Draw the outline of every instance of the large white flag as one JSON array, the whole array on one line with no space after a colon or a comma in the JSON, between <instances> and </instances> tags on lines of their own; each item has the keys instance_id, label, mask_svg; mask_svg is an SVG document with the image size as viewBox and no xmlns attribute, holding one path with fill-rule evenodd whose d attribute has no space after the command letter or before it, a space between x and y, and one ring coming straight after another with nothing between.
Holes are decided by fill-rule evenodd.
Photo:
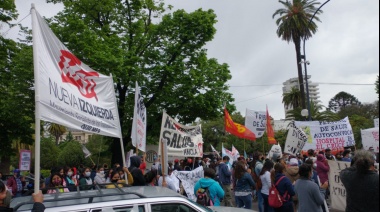
<instances>
[{"instance_id":1,"label":"large white flag","mask_svg":"<svg viewBox=\"0 0 380 212\"><path fill-rule=\"evenodd\" d=\"M87 158L91 156L91 152L83 145L82 146L82 150L85 155L85 158Z\"/></svg>"},{"instance_id":2,"label":"large white flag","mask_svg":"<svg viewBox=\"0 0 380 212\"><path fill-rule=\"evenodd\" d=\"M203 141L202 134L201 125L193 126L186 126L179 123L172 118L164 112L162 121L161 130L160 141L162 140L167 143L168 153L169 156L196 157L203 157ZM161 141L158 148L161 149Z\"/></svg>"},{"instance_id":3,"label":"large white flag","mask_svg":"<svg viewBox=\"0 0 380 212\"><path fill-rule=\"evenodd\" d=\"M236 148L232 145L232 154L234 161L237 161L240 156L240 154Z\"/></svg>"},{"instance_id":4,"label":"large white flag","mask_svg":"<svg viewBox=\"0 0 380 212\"><path fill-rule=\"evenodd\" d=\"M255 111L247 109L246 110L246 115L245 122L245 126L250 130L256 135L256 138L261 138L263 135L266 129L266 112L264 111L258 112L260 111Z\"/></svg>"},{"instance_id":5,"label":"large white flag","mask_svg":"<svg viewBox=\"0 0 380 212\"><path fill-rule=\"evenodd\" d=\"M136 147L142 151L146 152L146 135L147 117L146 108L144 104L143 98L140 91L140 87L136 81L135 102L134 113L132 129L131 136L133 146Z\"/></svg>"},{"instance_id":6,"label":"large white flag","mask_svg":"<svg viewBox=\"0 0 380 212\"><path fill-rule=\"evenodd\" d=\"M121 132L113 81L111 77L103 75L93 70L88 66L82 62L66 48L54 34L43 19L36 10L36 20L33 24L35 63L36 103L39 107L40 114L36 114L40 119L69 127L75 129L108 136L121 138Z\"/></svg>"}]
</instances>

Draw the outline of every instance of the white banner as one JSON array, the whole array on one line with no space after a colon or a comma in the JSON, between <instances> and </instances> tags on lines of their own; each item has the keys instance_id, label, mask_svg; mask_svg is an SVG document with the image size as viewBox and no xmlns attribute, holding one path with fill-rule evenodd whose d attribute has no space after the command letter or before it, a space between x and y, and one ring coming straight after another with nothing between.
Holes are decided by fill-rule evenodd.
<instances>
[{"instance_id":1,"label":"white banner","mask_svg":"<svg viewBox=\"0 0 380 212\"><path fill-rule=\"evenodd\" d=\"M299 128L297 128L294 123L294 122L289 125L289 129L285 145L284 149L284 153L289 153L290 155L294 155L294 156L302 150L304 146L307 141L307 135Z\"/></svg>"},{"instance_id":2,"label":"white banner","mask_svg":"<svg viewBox=\"0 0 380 212\"><path fill-rule=\"evenodd\" d=\"M64 46L53 33L41 16L36 12L37 20L36 27L32 28L35 34L34 41L34 45L38 63L35 71L38 78L34 79L37 85L36 96L36 103L39 104L40 112L39 117L43 120L50 122L59 124L67 127L92 133L121 138L121 131L117 108L113 81L111 77L100 74L83 63Z\"/></svg>"},{"instance_id":3,"label":"white banner","mask_svg":"<svg viewBox=\"0 0 380 212\"><path fill-rule=\"evenodd\" d=\"M256 135L256 138L261 138L263 135L266 129L266 112L249 110L250 109L246 109L246 115L245 122L245 126L250 130Z\"/></svg>"},{"instance_id":4,"label":"white banner","mask_svg":"<svg viewBox=\"0 0 380 212\"><path fill-rule=\"evenodd\" d=\"M345 147L354 146L355 144L354 136L351 125L347 116L346 118L336 122L314 121L308 122L304 122L296 121L295 124L297 127L302 129L308 136L308 140L303 149L304 150L312 149L317 151L321 151L328 148L334 151L341 151Z\"/></svg>"},{"instance_id":5,"label":"white banner","mask_svg":"<svg viewBox=\"0 0 380 212\"><path fill-rule=\"evenodd\" d=\"M137 82L136 81L135 102L134 113L133 120L131 136L133 146L138 148L139 149L144 152L146 152L146 134L147 118L146 107L145 107L143 98L140 92L140 87L139 87Z\"/></svg>"},{"instance_id":6,"label":"white banner","mask_svg":"<svg viewBox=\"0 0 380 212\"><path fill-rule=\"evenodd\" d=\"M29 150L20 150L19 168L20 171L30 171L31 165L31 151Z\"/></svg>"},{"instance_id":7,"label":"white banner","mask_svg":"<svg viewBox=\"0 0 380 212\"><path fill-rule=\"evenodd\" d=\"M164 112L162 122L161 129L160 140L164 140L167 144L168 148L168 155L171 156L197 157L203 157L203 141L202 134L201 125L193 126L186 126L179 123L173 119ZM159 142L159 151L161 147L161 142Z\"/></svg>"},{"instance_id":8,"label":"white banner","mask_svg":"<svg viewBox=\"0 0 380 212\"><path fill-rule=\"evenodd\" d=\"M347 162L335 161L328 160L329 165L330 169L329 174L329 183L331 199L331 208L336 210L345 211L346 209L346 190L340 178L340 172L345 169L349 167L350 167L350 163Z\"/></svg>"},{"instance_id":9,"label":"white banner","mask_svg":"<svg viewBox=\"0 0 380 212\"><path fill-rule=\"evenodd\" d=\"M204 177L203 166L201 166L196 169L192 171L182 171L178 172L177 170L173 171L173 173L172 174L176 176L180 181L181 179L182 185L187 195L188 199L195 201L196 201L196 197L194 193L194 189L195 185L200 179Z\"/></svg>"},{"instance_id":10,"label":"white banner","mask_svg":"<svg viewBox=\"0 0 380 212\"><path fill-rule=\"evenodd\" d=\"M374 126L375 128L379 128L379 118L375 119L374 120Z\"/></svg>"},{"instance_id":11,"label":"white banner","mask_svg":"<svg viewBox=\"0 0 380 212\"><path fill-rule=\"evenodd\" d=\"M379 153L379 128L373 128L371 129L361 130L361 134L362 138L363 149L368 150L369 150L370 147L373 147L374 151L374 152Z\"/></svg>"}]
</instances>

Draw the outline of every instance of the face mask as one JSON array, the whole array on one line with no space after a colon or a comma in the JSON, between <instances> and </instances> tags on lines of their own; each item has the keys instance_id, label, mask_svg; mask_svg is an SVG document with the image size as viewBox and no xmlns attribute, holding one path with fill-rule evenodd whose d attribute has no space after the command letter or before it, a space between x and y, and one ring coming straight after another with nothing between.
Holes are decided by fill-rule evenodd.
<instances>
[{"instance_id":1,"label":"face mask","mask_svg":"<svg viewBox=\"0 0 380 212\"><path fill-rule=\"evenodd\" d=\"M317 164L315 162L313 165L314 170L315 169L317 168Z\"/></svg>"},{"instance_id":2,"label":"face mask","mask_svg":"<svg viewBox=\"0 0 380 212\"><path fill-rule=\"evenodd\" d=\"M210 164L210 162L207 162L206 165L209 166Z\"/></svg>"},{"instance_id":3,"label":"face mask","mask_svg":"<svg viewBox=\"0 0 380 212\"><path fill-rule=\"evenodd\" d=\"M104 175L105 172L104 171L100 171L100 174L103 175Z\"/></svg>"},{"instance_id":4,"label":"face mask","mask_svg":"<svg viewBox=\"0 0 380 212\"><path fill-rule=\"evenodd\" d=\"M71 177L73 174L73 172L69 172L68 171L67 176Z\"/></svg>"},{"instance_id":5,"label":"face mask","mask_svg":"<svg viewBox=\"0 0 380 212\"><path fill-rule=\"evenodd\" d=\"M116 183L120 180L116 179L112 179L113 184L114 183Z\"/></svg>"},{"instance_id":6,"label":"face mask","mask_svg":"<svg viewBox=\"0 0 380 212\"><path fill-rule=\"evenodd\" d=\"M91 176L91 172L85 172L86 177L90 177Z\"/></svg>"},{"instance_id":7,"label":"face mask","mask_svg":"<svg viewBox=\"0 0 380 212\"><path fill-rule=\"evenodd\" d=\"M202 161L203 160L199 160L198 163L201 163Z\"/></svg>"},{"instance_id":8,"label":"face mask","mask_svg":"<svg viewBox=\"0 0 380 212\"><path fill-rule=\"evenodd\" d=\"M60 180L57 180L53 181L53 183L55 186L59 186L61 183L61 181Z\"/></svg>"}]
</instances>

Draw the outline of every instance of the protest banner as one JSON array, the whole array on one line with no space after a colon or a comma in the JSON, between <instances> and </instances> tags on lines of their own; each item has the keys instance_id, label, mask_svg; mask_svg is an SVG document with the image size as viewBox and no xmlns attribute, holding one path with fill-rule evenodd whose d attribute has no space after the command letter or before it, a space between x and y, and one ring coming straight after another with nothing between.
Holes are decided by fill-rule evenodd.
<instances>
[{"instance_id":1,"label":"protest banner","mask_svg":"<svg viewBox=\"0 0 380 212\"><path fill-rule=\"evenodd\" d=\"M272 159L273 155L277 155L281 157L282 157L282 150L280 145L276 144L277 145L273 145L271 148L271 149L268 154L267 158Z\"/></svg>"},{"instance_id":2,"label":"protest banner","mask_svg":"<svg viewBox=\"0 0 380 212\"><path fill-rule=\"evenodd\" d=\"M374 152L379 153L379 128L370 128L372 129L361 130L361 134L362 138L363 149L368 150L369 150L370 147L373 147L374 151Z\"/></svg>"},{"instance_id":3,"label":"protest banner","mask_svg":"<svg viewBox=\"0 0 380 212\"><path fill-rule=\"evenodd\" d=\"M140 88L137 82L136 81L135 100L134 112L131 135L132 143L132 145L137 148L135 149L140 149L141 151L146 152L146 135L147 117L146 108L144 104L144 100L142 94L141 96Z\"/></svg>"},{"instance_id":4,"label":"protest banner","mask_svg":"<svg viewBox=\"0 0 380 212\"><path fill-rule=\"evenodd\" d=\"M266 112L249 110L250 109L246 109L246 115L245 122L245 126L250 130L256 135L256 138L261 138L263 135L266 129Z\"/></svg>"},{"instance_id":5,"label":"protest banner","mask_svg":"<svg viewBox=\"0 0 380 212\"><path fill-rule=\"evenodd\" d=\"M133 152L134 152L132 148L131 150L127 152L125 160L125 163L127 167L130 167L131 163L130 157L131 158L133 156Z\"/></svg>"},{"instance_id":6,"label":"protest banner","mask_svg":"<svg viewBox=\"0 0 380 212\"><path fill-rule=\"evenodd\" d=\"M374 126L375 128L379 128L379 118L375 118L377 119L374 119Z\"/></svg>"},{"instance_id":7,"label":"protest banner","mask_svg":"<svg viewBox=\"0 0 380 212\"><path fill-rule=\"evenodd\" d=\"M196 157L203 157L203 141L202 134L201 125L193 126L186 126L179 123L169 116L164 112L163 115L161 129L160 140L164 140L167 144L168 148L168 155L171 156ZM161 149L161 142L159 142L159 149Z\"/></svg>"},{"instance_id":8,"label":"protest banner","mask_svg":"<svg viewBox=\"0 0 380 212\"><path fill-rule=\"evenodd\" d=\"M194 189L195 185L200 179L204 177L203 166L201 166L196 169L192 171L179 171L175 170L172 174L176 176L180 181L181 179L182 185L187 195L188 199L195 201L196 201L196 197L194 193Z\"/></svg>"},{"instance_id":9,"label":"protest banner","mask_svg":"<svg viewBox=\"0 0 380 212\"><path fill-rule=\"evenodd\" d=\"M324 150L328 148L332 150L333 153L338 151L342 151L345 147L354 146L355 144L354 136L351 125L347 116L346 118L336 122L314 121L308 122L300 121L296 121L295 124L298 128L300 128L308 135L308 139L304 146L303 150L314 149L312 150L320 151Z\"/></svg>"},{"instance_id":10,"label":"protest banner","mask_svg":"<svg viewBox=\"0 0 380 212\"><path fill-rule=\"evenodd\" d=\"M329 181L331 200L331 208L336 210L345 211L346 207L346 190L340 178L340 172L345 169L349 167L350 167L350 163L346 162L338 161L328 161L330 169L329 174Z\"/></svg>"},{"instance_id":11,"label":"protest banner","mask_svg":"<svg viewBox=\"0 0 380 212\"><path fill-rule=\"evenodd\" d=\"M307 141L307 137L306 133L303 132L302 129L298 128L295 125L293 121L289 126L289 129L284 149L284 153L288 153L288 154L296 156L296 154L300 152L303 148L305 144Z\"/></svg>"},{"instance_id":12,"label":"protest banner","mask_svg":"<svg viewBox=\"0 0 380 212\"><path fill-rule=\"evenodd\" d=\"M29 150L20 150L19 165L19 170L22 171L30 171L31 165L31 151Z\"/></svg>"}]
</instances>

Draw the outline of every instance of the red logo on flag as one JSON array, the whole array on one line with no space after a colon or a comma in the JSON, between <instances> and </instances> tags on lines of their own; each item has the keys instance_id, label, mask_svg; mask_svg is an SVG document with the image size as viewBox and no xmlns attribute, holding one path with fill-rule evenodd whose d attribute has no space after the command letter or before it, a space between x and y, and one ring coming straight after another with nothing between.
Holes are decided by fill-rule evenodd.
<instances>
[{"instance_id":1,"label":"red logo on flag","mask_svg":"<svg viewBox=\"0 0 380 212\"><path fill-rule=\"evenodd\" d=\"M95 91L96 83L93 78L99 78L99 73L91 70L91 71L84 70L81 65L82 63L77 57L68 51L64 50L61 50L60 62L58 64L61 70L61 78L64 83L70 83L77 87L82 96L89 98L95 97L98 102L98 99Z\"/></svg>"}]
</instances>

